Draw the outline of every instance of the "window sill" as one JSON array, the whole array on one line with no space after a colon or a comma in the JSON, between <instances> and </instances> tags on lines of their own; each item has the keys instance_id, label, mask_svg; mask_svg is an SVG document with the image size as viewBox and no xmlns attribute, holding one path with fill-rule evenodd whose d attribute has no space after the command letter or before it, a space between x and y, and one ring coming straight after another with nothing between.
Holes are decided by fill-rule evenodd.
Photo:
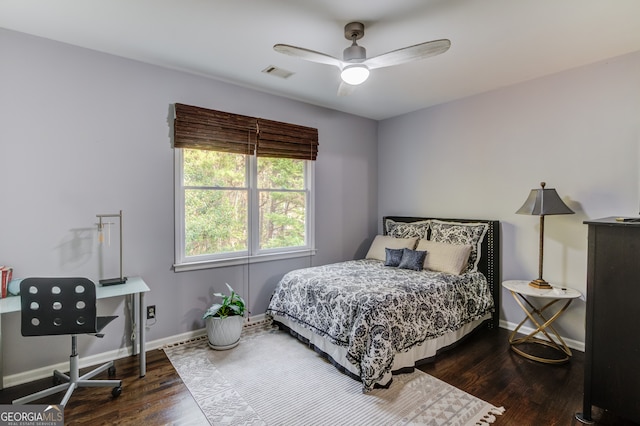
<instances>
[{"instance_id":1,"label":"window sill","mask_svg":"<svg viewBox=\"0 0 640 426\"><path fill-rule=\"evenodd\" d=\"M173 265L174 272L180 272L215 268L249 264L273 261L312 256L316 254L316 249L307 249L304 250L272 254L255 255L250 257L243 257L215 260L192 262L187 262Z\"/></svg>"}]
</instances>

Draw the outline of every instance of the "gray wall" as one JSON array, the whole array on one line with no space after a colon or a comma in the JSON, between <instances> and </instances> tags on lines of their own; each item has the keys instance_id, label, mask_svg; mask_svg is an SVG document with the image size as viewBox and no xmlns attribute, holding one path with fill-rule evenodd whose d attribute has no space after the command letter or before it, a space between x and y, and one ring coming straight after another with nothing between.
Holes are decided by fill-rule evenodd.
<instances>
[{"instance_id":1,"label":"gray wall","mask_svg":"<svg viewBox=\"0 0 640 426\"><path fill-rule=\"evenodd\" d=\"M640 52L609 61L588 66L387 120L379 123L379 213L384 214L403 214L502 220L502 279L533 279L538 275L538 253L539 221L537 217L514 214L534 187L545 180L577 214L545 217L544 277L553 284L564 284L586 293L587 226L582 223L586 219L624 215L637 216L639 211L640 149ZM585 302L579 301L571 306L559 323L559 332L580 344L584 342ZM524 315L509 293L502 291L501 318L512 325L518 323Z\"/></svg>"},{"instance_id":2,"label":"gray wall","mask_svg":"<svg viewBox=\"0 0 640 426\"><path fill-rule=\"evenodd\" d=\"M151 289L146 301L157 306L157 322L148 328L147 340L151 341L202 328L201 314L212 301L211 292L223 290L226 281L246 297L253 315L264 313L271 292L280 277L290 269L360 257L377 229L377 122L304 104L209 79L0 29L0 159L0 190L3 199L0 217L0 264L14 266L16 277L41 276L86 276L97 281L100 270L95 214L124 211L125 276L141 275ZM170 104L178 102L319 128L320 145L316 171L316 257L264 263L249 268L242 266L176 273L172 271L174 252L174 166L169 127ZM68 360L69 340L63 337L27 338L21 337L18 313L2 316L5 376ZM83 338L80 343L82 355L102 353L125 345L123 301L101 301L99 314L120 314L118 322L109 326L105 339Z\"/></svg>"}]
</instances>

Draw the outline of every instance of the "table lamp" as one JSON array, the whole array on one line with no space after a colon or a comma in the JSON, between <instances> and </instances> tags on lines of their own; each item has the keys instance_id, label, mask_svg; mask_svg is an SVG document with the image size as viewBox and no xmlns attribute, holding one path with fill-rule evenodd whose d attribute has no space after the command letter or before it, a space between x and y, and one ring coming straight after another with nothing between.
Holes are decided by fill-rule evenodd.
<instances>
[{"instance_id":1,"label":"table lamp","mask_svg":"<svg viewBox=\"0 0 640 426\"><path fill-rule=\"evenodd\" d=\"M539 271L538 278L529 283L530 286L540 289L548 289L552 288L550 284L543 279L543 257L544 235L544 216L549 215L575 214L560 198L555 189L545 189L546 182L541 182L541 188L537 189L532 189L527 199L521 208L516 212L517 214L538 215L540 219L539 254Z\"/></svg>"},{"instance_id":2,"label":"table lamp","mask_svg":"<svg viewBox=\"0 0 640 426\"><path fill-rule=\"evenodd\" d=\"M103 218L111 218L115 217L119 218L119 226L120 230L119 239L120 246L119 247L119 266L120 276L116 278L104 279L99 280L99 283L104 286L107 286L126 283L127 277L123 277L123 214L121 209L119 213L113 214L99 214L95 216L99 218L98 228L99 236L99 242L102 243L103 241L103 237L102 233L105 225L110 225L109 221L108 223L103 222Z\"/></svg>"}]
</instances>

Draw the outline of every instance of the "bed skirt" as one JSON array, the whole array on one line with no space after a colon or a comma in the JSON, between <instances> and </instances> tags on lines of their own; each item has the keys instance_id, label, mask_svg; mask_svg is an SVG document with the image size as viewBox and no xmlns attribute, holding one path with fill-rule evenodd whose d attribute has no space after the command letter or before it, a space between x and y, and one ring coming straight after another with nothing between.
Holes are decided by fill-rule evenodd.
<instances>
[{"instance_id":1,"label":"bed skirt","mask_svg":"<svg viewBox=\"0 0 640 426\"><path fill-rule=\"evenodd\" d=\"M388 387L392 379L392 374L399 374L412 372L416 366L432 361L437 354L454 345L485 322L490 321L493 316L489 313L479 319L466 324L457 330L436 338L428 340L404 352L396 353L391 372L386 374L376 383L376 387ZM272 314L273 322L287 329L300 340L311 346L325 357L342 372L355 379L360 380L359 369L347 360L347 348L333 344L326 339L286 317Z\"/></svg>"}]
</instances>

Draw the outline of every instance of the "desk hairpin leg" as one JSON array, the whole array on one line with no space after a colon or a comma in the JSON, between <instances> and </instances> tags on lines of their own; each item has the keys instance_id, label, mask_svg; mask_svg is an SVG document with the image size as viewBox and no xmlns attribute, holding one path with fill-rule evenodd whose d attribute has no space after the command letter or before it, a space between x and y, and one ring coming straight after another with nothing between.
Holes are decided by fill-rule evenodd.
<instances>
[{"instance_id":1,"label":"desk hairpin leg","mask_svg":"<svg viewBox=\"0 0 640 426\"><path fill-rule=\"evenodd\" d=\"M137 293L127 295L127 305L129 309L131 328L130 340L131 344L131 356L136 356L138 352L138 348L137 346L139 339L138 317L137 315L138 309L136 305L138 301Z\"/></svg>"},{"instance_id":2,"label":"desk hairpin leg","mask_svg":"<svg viewBox=\"0 0 640 426\"><path fill-rule=\"evenodd\" d=\"M132 300L130 304L131 308L131 316L133 324L132 337L131 341L132 347L132 356L139 355L139 363L140 377L144 377L146 374L146 356L145 333L145 320L144 316L145 312L144 307L144 292L139 292L139 293L131 295Z\"/></svg>"},{"instance_id":3,"label":"desk hairpin leg","mask_svg":"<svg viewBox=\"0 0 640 426\"><path fill-rule=\"evenodd\" d=\"M139 357L140 373L140 377L144 377L146 374L146 365L145 330L145 321L144 317L145 312L144 305L144 293L140 291L139 296L139 332L140 352Z\"/></svg>"}]
</instances>

